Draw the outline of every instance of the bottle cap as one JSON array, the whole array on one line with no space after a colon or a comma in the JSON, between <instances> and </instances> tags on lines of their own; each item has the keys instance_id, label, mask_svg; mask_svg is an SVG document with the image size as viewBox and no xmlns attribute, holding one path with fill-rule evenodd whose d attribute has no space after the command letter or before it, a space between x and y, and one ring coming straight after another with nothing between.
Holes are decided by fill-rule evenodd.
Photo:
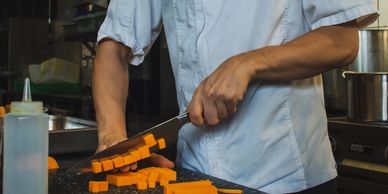
<instances>
[{"instance_id":1,"label":"bottle cap","mask_svg":"<svg viewBox=\"0 0 388 194\"><path fill-rule=\"evenodd\" d=\"M10 112L12 113L21 114L36 114L43 113L43 103L39 101L32 101L31 95L30 82L29 78L25 78L23 93L22 101L17 101L11 102L11 108Z\"/></svg>"}]
</instances>

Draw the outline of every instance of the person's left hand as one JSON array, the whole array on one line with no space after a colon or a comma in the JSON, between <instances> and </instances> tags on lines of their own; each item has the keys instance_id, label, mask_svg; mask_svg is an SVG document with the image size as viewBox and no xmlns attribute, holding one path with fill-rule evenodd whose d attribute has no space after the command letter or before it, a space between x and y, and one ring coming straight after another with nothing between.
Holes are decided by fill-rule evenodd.
<instances>
[{"instance_id":1,"label":"person's left hand","mask_svg":"<svg viewBox=\"0 0 388 194\"><path fill-rule=\"evenodd\" d=\"M241 54L230 58L218 67L211 75L201 82L194 93L188 109L191 122L196 126L200 126L204 124L215 125L219 123L221 119L222 119L237 111L237 105L242 99L250 81L254 73L248 54Z\"/></svg>"}]
</instances>

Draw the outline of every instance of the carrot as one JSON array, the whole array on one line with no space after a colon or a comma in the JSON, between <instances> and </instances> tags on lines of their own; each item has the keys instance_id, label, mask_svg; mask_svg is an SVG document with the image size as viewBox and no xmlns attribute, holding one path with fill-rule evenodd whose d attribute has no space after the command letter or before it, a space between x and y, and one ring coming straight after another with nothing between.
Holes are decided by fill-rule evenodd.
<instances>
[{"instance_id":1,"label":"carrot","mask_svg":"<svg viewBox=\"0 0 388 194\"><path fill-rule=\"evenodd\" d=\"M141 156L139 150L132 150L134 151L130 151L131 156L132 156L135 161L135 162L140 160L141 158Z\"/></svg>"},{"instance_id":2,"label":"carrot","mask_svg":"<svg viewBox=\"0 0 388 194\"><path fill-rule=\"evenodd\" d=\"M146 182L148 183L148 188L155 188L156 186L156 181L150 181Z\"/></svg>"},{"instance_id":3,"label":"carrot","mask_svg":"<svg viewBox=\"0 0 388 194\"><path fill-rule=\"evenodd\" d=\"M100 191L100 187L98 182L96 181L89 181L89 191L93 193L101 192Z\"/></svg>"},{"instance_id":4,"label":"carrot","mask_svg":"<svg viewBox=\"0 0 388 194\"><path fill-rule=\"evenodd\" d=\"M126 186L135 184L135 182L131 177L125 176L120 176L116 174L110 174L106 176L106 181L110 184L116 186Z\"/></svg>"},{"instance_id":5,"label":"carrot","mask_svg":"<svg viewBox=\"0 0 388 194\"><path fill-rule=\"evenodd\" d=\"M166 144L164 138L161 138L157 140L158 146L158 147L160 150L166 148Z\"/></svg>"},{"instance_id":6,"label":"carrot","mask_svg":"<svg viewBox=\"0 0 388 194\"><path fill-rule=\"evenodd\" d=\"M157 143L155 139L153 134L151 133L149 133L145 135L144 134L143 139L144 141L147 146L150 147L155 146Z\"/></svg>"},{"instance_id":7,"label":"carrot","mask_svg":"<svg viewBox=\"0 0 388 194\"><path fill-rule=\"evenodd\" d=\"M159 181L159 185L162 186L170 185L169 184L169 180L167 179L160 179Z\"/></svg>"},{"instance_id":8,"label":"carrot","mask_svg":"<svg viewBox=\"0 0 388 194\"><path fill-rule=\"evenodd\" d=\"M98 181L99 183L99 191L101 192L108 191L109 188L108 183L107 181Z\"/></svg>"},{"instance_id":9,"label":"carrot","mask_svg":"<svg viewBox=\"0 0 388 194\"><path fill-rule=\"evenodd\" d=\"M203 185L201 186L191 186L176 188L172 191L172 194L217 194L217 189L215 186L211 185Z\"/></svg>"},{"instance_id":10,"label":"carrot","mask_svg":"<svg viewBox=\"0 0 388 194\"><path fill-rule=\"evenodd\" d=\"M243 192L243 190L237 189L225 189L219 188L216 190L220 193L229 194L242 194Z\"/></svg>"},{"instance_id":11,"label":"carrot","mask_svg":"<svg viewBox=\"0 0 388 194\"><path fill-rule=\"evenodd\" d=\"M155 168L155 170L159 172L159 179L166 179L172 181L176 181L177 177L177 175L176 171L173 170L168 168Z\"/></svg>"},{"instance_id":12,"label":"carrot","mask_svg":"<svg viewBox=\"0 0 388 194\"><path fill-rule=\"evenodd\" d=\"M152 171L148 174L148 178L147 181L150 182L156 182L158 178L159 174L158 172Z\"/></svg>"},{"instance_id":13,"label":"carrot","mask_svg":"<svg viewBox=\"0 0 388 194\"><path fill-rule=\"evenodd\" d=\"M118 168L123 166L125 165L124 161L122 157L118 155L114 155L116 156L111 157L111 159L114 165L114 168Z\"/></svg>"},{"instance_id":14,"label":"carrot","mask_svg":"<svg viewBox=\"0 0 388 194\"><path fill-rule=\"evenodd\" d=\"M59 168L59 166L57 162L53 157L49 156L48 157L48 170L54 170Z\"/></svg>"},{"instance_id":15,"label":"carrot","mask_svg":"<svg viewBox=\"0 0 388 194\"><path fill-rule=\"evenodd\" d=\"M104 181L89 181L89 191L93 193L108 191L108 182Z\"/></svg>"},{"instance_id":16,"label":"carrot","mask_svg":"<svg viewBox=\"0 0 388 194\"><path fill-rule=\"evenodd\" d=\"M179 183L169 184L164 187L164 194L172 194L172 191L175 189L179 188L192 187L196 186L197 187L209 185L212 185L212 182L208 180L203 180L201 181L183 182Z\"/></svg>"},{"instance_id":17,"label":"carrot","mask_svg":"<svg viewBox=\"0 0 388 194\"><path fill-rule=\"evenodd\" d=\"M92 172L96 174L97 173L103 172L102 171L102 164L99 162L95 160L94 159L91 163L91 168Z\"/></svg>"},{"instance_id":18,"label":"carrot","mask_svg":"<svg viewBox=\"0 0 388 194\"><path fill-rule=\"evenodd\" d=\"M148 146L147 145L141 146L136 149L138 150L140 154L140 158L143 159L150 157L150 151Z\"/></svg>"},{"instance_id":19,"label":"carrot","mask_svg":"<svg viewBox=\"0 0 388 194\"><path fill-rule=\"evenodd\" d=\"M143 190L147 189L147 182L143 181L139 181L139 183L138 181L136 185L138 190Z\"/></svg>"},{"instance_id":20,"label":"carrot","mask_svg":"<svg viewBox=\"0 0 388 194\"><path fill-rule=\"evenodd\" d=\"M128 154L123 154L122 157L125 165L128 165L133 163L136 162L134 158L131 154L127 153Z\"/></svg>"},{"instance_id":21,"label":"carrot","mask_svg":"<svg viewBox=\"0 0 388 194\"><path fill-rule=\"evenodd\" d=\"M101 159L100 162L101 162L103 171L108 171L114 169L113 161L111 159L105 158L106 159Z\"/></svg>"}]
</instances>

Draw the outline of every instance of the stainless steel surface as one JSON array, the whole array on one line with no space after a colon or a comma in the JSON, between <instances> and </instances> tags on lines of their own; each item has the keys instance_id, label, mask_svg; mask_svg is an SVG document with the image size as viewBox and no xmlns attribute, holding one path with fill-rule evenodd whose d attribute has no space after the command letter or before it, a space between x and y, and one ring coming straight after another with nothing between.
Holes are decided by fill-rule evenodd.
<instances>
[{"instance_id":1,"label":"stainless steel surface","mask_svg":"<svg viewBox=\"0 0 388 194\"><path fill-rule=\"evenodd\" d=\"M366 29L359 31L359 50L358 55L356 59L353 64L349 68L349 70L360 72L388 72L388 30L376 29Z\"/></svg>"},{"instance_id":2,"label":"stainless steel surface","mask_svg":"<svg viewBox=\"0 0 388 194\"><path fill-rule=\"evenodd\" d=\"M49 131L60 130L70 130L87 128L96 127L97 125L97 123L93 121L91 121L69 117L57 115L50 115L49 118Z\"/></svg>"},{"instance_id":3,"label":"stainless steel surface","mask_svg":"<svg viewBox=\"0 0 388 194\"><path fill-rule=\"evenodd\" d=\"M345 73L347 83L348 99L347 118L354 120L362 121L381 122L388 122L388 73L379 72L381 73L369 73L349 72Z\"/></svg>"},{"instance_id":4,"label":"stainless steel surface","mask_svg":"<svg viewBox=\"0 0 388 194\"><path fill-rule=\"evenodd\" d=\"M131 137L126 140L98 153L97 153L78 163L68 169L68 172L78 172L82 168L90 168L90 160L97 159L107 157L117 154L122 154L128 152L128 150L135 148L135 147L144 143L142 138L144 134L152 133L156 139L163 138L165 139L166 146L172 145L176 143L178 139L178 134L181 127L186 124L190 122L187 111L184 113L179 115L169 120L155 126L151 128Z\"/></svg>"},{"instance_id":5,"label":"stainless steel surface","mask_svg":"<svg viewBox=\"0 0 388 194\"><path fill-rule=\"evenodd\" d=\"M96 149L98 144L97 135L97 126L96 122L72 117L56 116L50 115L49 122L49 155L62 154L71 154L85 152L94 152Z\"/></svg>"},{"instance_id":6,"label":"stainless steel surface","mask_svg":"<svg viewBox=\"0 0 388 194\"><path fill-rule=\"evenodd\" d=\"M346 82L344 78L343 79L342 74L344 70L340 69L335 69L330 71L323 74L323 84L324 88L325 104L326 108L330 111L330 110L337 111L345 111L347 106L347 99Z\"/></svg>"}]
</instances>

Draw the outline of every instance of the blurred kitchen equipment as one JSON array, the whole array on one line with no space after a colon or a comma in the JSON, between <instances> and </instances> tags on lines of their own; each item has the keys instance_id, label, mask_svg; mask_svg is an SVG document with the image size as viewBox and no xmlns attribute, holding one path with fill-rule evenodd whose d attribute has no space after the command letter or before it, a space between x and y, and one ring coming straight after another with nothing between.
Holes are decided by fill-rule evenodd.
<instances>
[{"instance_id":1,"label":"blurred kitchen equipment","mask_svg":"<svg viewBox=\"0 0 388 194\"><path fill-rule=\"evenodd\" d=\"M336 69L327 72L323 74L323 78L325 98L325 102L327 110L345 111L347 106L347 98L346 81L341 75L344 70L342 69L358 72L388 72L388 29L385 30L381 29L364 29L359 31L359 50L358 55L353 63L349 66L344 68Z\"/></svg>"},{"instance_id":2,"label":"blurred kitchen equipment","mask_svg":"<svg viewBox=\"0 0 388 194\"><path fill-rule=\"evenodd\" d=\"M388 193L388 167L387 163L388 159L388 126L386 123L364 122L363 123L351 121L345 117L328 118L328 126L329 138L331 143L334 156L336 161L338 174L336 181L339 190L346 190L340 193L352 194L378 194Z\"/></svg>"},{"instance_id":3,"label":"blurred kitchen equipment","mask_svg":"<svg viewBox=\"0 0 388 194\"><path fill-rule=\"evenodd\" d=\"M80 65L76 64L72 62L57 58L51 58L47 60L42 62L40 66L40 76L37 80L41 83L79 83L80 73Z\"/></svg>"},{"instance_id":4,"label":"blurred kitchen equipment","mask_svg":"<svg viewBox=\"0 0 388 194\"><path fill-rule=\"evenodd\" d=\"M352 120L358 121L377 122L388 122L388 72L365 73L349 71L345 71L344 74L347 83L348 99L347 117Z\"/></svg>"}]
</instances>

